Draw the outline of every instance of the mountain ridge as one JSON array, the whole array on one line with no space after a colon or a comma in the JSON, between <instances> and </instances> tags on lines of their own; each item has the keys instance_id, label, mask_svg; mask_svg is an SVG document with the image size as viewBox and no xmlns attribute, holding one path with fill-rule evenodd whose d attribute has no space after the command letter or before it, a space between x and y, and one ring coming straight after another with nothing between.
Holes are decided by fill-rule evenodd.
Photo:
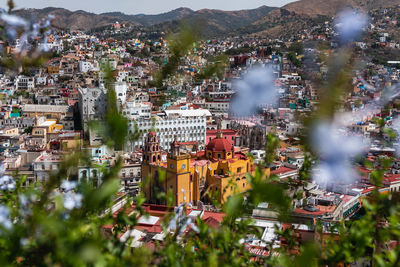
<instances>
[{"instance_id":1,"label":"mountain ridge","mask_svg":"<svg viewBox=\"0 0 400 267\"><path fill-rule=\"evenodd\" d=\"M183 22L202 26L204 34L206 37L212 36L227 35L237 33L252 33L263 32L268 34L268 31L279 33L283 31L291 32L302 27L306 27L316 19L333 17L338 11L344 8L355 8L367 11L384 7L389 7L400 5L400 0L301 0L287 4L280 8L263 6L253 9L248 9L232 11L227 11L215 9L202 9L195 11L189 8L185 7L178 8L171 11L153 15L141 14L131 15L116 11L98 14L92 13L82 10L73 11L63 8L49 7L41 9L22 9L14 11L17 14L28 19L35 18L43 18L51 14L55 16L53 23L54 26L62 29L81 30L92 30L113 24L117 21L123 23L130 23L131 25L164 30L168 32L173 31Z\"/></svg>"},{"instance_id":2,"label":"mountain ridge","mask_svg":"<svg viewBox=\"0 0 400 267\"><path fill-rule=\"evenodd\" d=\"M226 11L214 9L202 9L197 11L187 8L178 8L164 13L152 15L136 14L138 15L131 15L120 12L109 12L97 14L81 10L73 11L64 8L48 7L42 9L28 8L15 10L14 13L20 16L28 19L35 18L40 19L46 17L51 14L56 16L53 23L56 27L60 28L76 30L89 30L105 26L110 25L116 21L127 23L134 25L147 27L167 22L171 22L179 20L191 20L194 18L198 20L200 17L204 17L204 19L214 21L218 20L219 23L224 23L216 17L223 15L226 19L229 16L237 16L236 24L243 20L247 22L260 18L276 8L272 7L262 6L258 8L253 9L234 11ZM253 16L258 15L253 18L247 16Z\"/></svg>"}]
</instances>

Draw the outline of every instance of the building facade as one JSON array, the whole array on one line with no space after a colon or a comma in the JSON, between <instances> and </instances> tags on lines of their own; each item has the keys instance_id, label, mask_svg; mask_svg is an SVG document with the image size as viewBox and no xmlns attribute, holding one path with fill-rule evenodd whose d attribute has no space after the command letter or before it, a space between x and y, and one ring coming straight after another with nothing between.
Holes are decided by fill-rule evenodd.
<instances>
[{"instance_id":1,"label":"building facade","mask_svg":"<svg viewBox=\"0 0 400 267\"><path fill-rule=\"evenodd\" d=\"M161 114L153 120L144 120L130 121L129 125L131 133L135 133L135 126L136 124L141 137L132 144L132 149L138 149L143 147L147 138L147 133L153 130L156 130L160 143L160 147L164 149L168 149L170 143L174 141L174 136L176 135L178 142L198 142L200 148L206 144L206 112L204 115L196 116L175 115L169 114L170 115Z\"/></svg>"},{"instance_id":2,"label":"building facade","mask_svg":"<svg viewBox=\"0 0 400 267\"><path fill-rule=\"evenodd\" d=\"M147 136L146 142L143 152L142 175L142 180L147 180L144 184L144 193L147 200L150 203L162 204L163 202L156 198L159 192L172 193L175 199L174 205L178 205L183 202L190 203L194 205L198 205L200 201L208 202L209 200L205 191L209 191L216 196L217 200L222 203L226 201L228 197L237 192L243 192L249 189L250 186L246 178L245 173L254 173L254 164L244 153L235 151L235 147L225 139L220 134L208 144L204 151L199 152L195 154L181 153L180 149L180 145L176 137L170 145L170 149L166 161L162 161L160 144L156 132L152 131ZM165 179L159 178L165 174Z\"/></svg>"},{"instance_id":3,"label":"building facade","mask_svg":"<svg viewBox=\"0 0 400 267\"><path fill-rule=\"evenodd\" d=\"M82 125L85 132L88 130L88 122L90 121L103 119L106 111L107 103L106 92L104 88L78 88L79 96L79 108L81 119Z\"/></svg>"}]
</instances>

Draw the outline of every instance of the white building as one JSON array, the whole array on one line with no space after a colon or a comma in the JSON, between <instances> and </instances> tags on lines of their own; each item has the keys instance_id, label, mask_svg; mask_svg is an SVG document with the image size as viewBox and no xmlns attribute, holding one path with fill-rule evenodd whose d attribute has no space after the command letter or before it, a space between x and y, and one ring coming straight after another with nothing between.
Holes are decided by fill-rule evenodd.
<instances>
[{"instance_id":1,"label":"white building","mask_svg":"<svg viewBox=\"0 0 400 267\"><path fill-rule=\"evenodd\" d=\"M43 153L32 162L35 180L43 183L44 182L49 179L50 175L57 172L62 161L61 156L60 154L48 153L45 150Z\"/></svg>"},{"instance_id":2,"label":"white building","mask_svg":"<svg viewBox=\"0 0 400 267\"><path fill-rule=\"evenodd\" d=\"M92 71L99 71L99 67L97 63L98 62L91 63L93 62L85 61L79 61L78 67L80 72L86 73Z\"/></svg>"},{"instance_id":3,"label":"white building","mask_svg":"<svg viewBox=\"0 0 400 267\"><path fill-rule=\"evenodd\" d=\"M47 77L40 76L42 77L36 77L36 85L46 85L47 83Z\"/></svg>"},{"instance_id":4,"label":"white building","mask_svg":"<svg viewBox=\"0 0 400 267\"><path fill-rule=\"evenodd\" d=\"M136 120L145 119L150 120L151 118L151 114L152 104L149 102L138 102L133 100L131 101L127 101L123 107L122 111L123 115L129 119L130 120Z\"/></svg>"},{"instance_id":5,"label":"white building","mask_svg":"<svg viewBox=\"0 0 400 267\"><path fill-rule=\"evenodd\" d=\"M296 123L290 122L292 123L287 124L286 127L286 135L290 136L294 136L298 133L299 129L299 125Z\"/></svg>"},{"instance_id":6,"label":"white building","mask_svg":"<svg viewBox=\"0 0 400 267\"><path fill-rule=\"evenodd\" d=\"M126 101L127 93L128 89L128 85L124 82L116 82L114 86L117 98L122 106L123 105L124 105Z\"/></svg>"},{"instance_id":7,"label":"white building","mask_svg":"<svg viewBox=\"0 0 400 267\"><path fill-rule=\"evenodd\" d=\"M89 121L102 119L106 111L107 103L106 94L106 90L103 88L78 88L79 96L79 109L83 125L85 132L87 129L87 124Z\"/></svg>"},{"instance_id":8,"label":"white building","mask_svg":"<svg viewBox=\"0 0 400 267\"><path fill-rule=\"evenodd\" d=\"M125 82L128 76L129 76L129 72L125 71L118 71L118 76L116 78L117 82Z\"/></svg>"},{"instance_id":9,"label":"white building","mask_svg":"<svg viewBox=\"0 0 400 267\"><path fill-rule=\"evenodd\" d=\"M135 130L135 124L137 124L139 133L141 134L140 140L134 141L132 145L135 148L139 148L143 146L145 141L146 135L149 131L156 130L160 142L160 146L164 149L169 149L170 143L173 142L175 134L177 136L178 142L197 142L201 145L204 146L206 142L206 125L207 117L211 116L211 113L207 110L196 109L198 110L167 110L155 117L155 120L145 120L131 121L129 124L132 134Z\"/></svg>"},{"instance_id":10,"label":"white building","mask_svg":"<svg viewBox=\"0 0 400 267\"><path fill-rule=\"evenodd\" d=\"M16 90L29 90L34 88L35 86L35 81L33 77L19 76L18 76L15 81L15 84Z\"/></svg>"},{"instance_id":11,"label":"white building","mask_svg":"<svg viewBox=\"0 0 400 267\"><path fill-rule=\"evenodd\" d=\"M100 145L98 146L93 146L85 148L84 149L90 157L93 163L89 166L78 166L78 181L81 182L83 181L92 183L93 185L98 186L102 183L102 179L104 174L100 165L105 165L107 170L112 162L108 159L113 156L113 152L105 145Z\"/></svg>"},{"instance_id":12,"label":"white building","mask_svg":"<svg viewBox=\"0 0 400 267\"><path fill-rule=\"evenodd\" d=\"M210 102L205 102L205 108L210 110L211 112L216 113L227 113L229 112L230 104L229 102L221 101L208 101Z\"/></svg>"},{"instance_id":13,"label":"white building","mask_svg":"<svg viewBox=\"0 0 400 267\"><path fill-rule=\"evenodd\" d=\"M107 65L107 63L112 70L118 69L117 68L117 61L115 59L109 58L103 58L101 60L101 64L103 65Z\"/></svg>"}]
</instances>

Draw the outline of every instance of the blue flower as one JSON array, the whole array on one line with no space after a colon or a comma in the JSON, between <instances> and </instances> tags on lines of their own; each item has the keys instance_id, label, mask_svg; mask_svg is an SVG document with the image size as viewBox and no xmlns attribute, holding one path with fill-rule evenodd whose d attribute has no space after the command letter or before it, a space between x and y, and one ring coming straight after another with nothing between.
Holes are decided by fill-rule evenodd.
<instances>
[{"instance_id":1,"label":"blue flower","mask_svg":"<svg viewBox=\"0 0 400 267\"><path fill-rule=\"evenodd\" d=\"M72 190L76 188L77 184L77 183L78 182L74 181L63 180L60 187L64 192L67 192Z\"/></svg>"},{"instance_id":2,"label":"blue flower","mask_svg":"<svg viewBox=\"0 0 400 267\"><path fill-rule=\"evenodd\" d=\"M346 10L341 12L336 19L336 23L335 28L339 31L339 35L340 39L344 42L350 42L354 41L359 37L362 32L364 27L368 24L368 16L363 13L357 12L354 10Z\"/></svg>"},{"instance_id":3,"label":"blue flower","mask_svg":"<svg viewBox=\"0 0 400 267\"><path fill-rule=\"evenodd\" d=\"M268 67L255 67L251 69L244 75L242 79L234 83L234 89L236 92L236 94L231 102L231 111L234 115L239 116L250 116L255 114L260 106L266 105L270 105L276 103L278 99L278 93L277 89L274 84L272 69Z\"/></svg>"},{"instance_id":4,"label":"blue flower","mask_svg":"<svg viewBox=\"0 0 400 267\"><path fill-rule=\"evenodd\" d=\"M10 212L9 208L3 205L0 205L0 225L1 225L6 229L11 229L12 227L12 223L9 217L10 216Z\"/></svg>"},{"instance_id":5,"label":"blue flower","mask_svg":"<svg viewBox=\"0 0 400 267\"><path fill-rule=\"evenodd\" d=\"M82 206L82 201L83 197L81 194L73 192L74 191L70 191L66 193L65 193L63 197L63 200L64 208L71 210L79 208Z\"/></svg>"},{"instance_id":6,"label":"blue flower","mask_svg":"<svg viewBox=\"0 0 400 267\"><path fill-rule=\"evenodd\" d=\"M319 122L313 129L311 137L313 149L320 158L319 163L313 171L313 177L314 181L321 185L325 185L332 182L348 184L354 181L356 174L352 165L352 159L363 152L365 148L361 138L349 135L350 134L341 133L336 125L325 122Z\"/></svg>"}]
</instances>

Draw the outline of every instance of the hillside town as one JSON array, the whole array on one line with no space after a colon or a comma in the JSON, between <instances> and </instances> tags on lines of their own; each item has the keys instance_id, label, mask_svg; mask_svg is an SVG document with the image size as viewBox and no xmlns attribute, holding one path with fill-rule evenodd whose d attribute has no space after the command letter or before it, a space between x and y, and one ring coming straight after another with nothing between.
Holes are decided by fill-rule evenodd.
<instances>
[{"instance_id":1,"label":"hillside town","mask_svg":"<svg viewBox=\"0 0 400 267\"><path fill-rule=\"evenodd\" d=\"M165 79L161 87L156 85L156 74L171 60L170 41L162 31L153 33L137 31L135 27L117 22L101 30L88 32L56 30L49 35L45 43L49 57L44 64L13 74L2 68L0 78L1 109L0 116L0 157L6 176L24 177L23 187L40 187L61 168L65 155L79 150L90 158L90 163L80 164L73 181L89 183L96 187L102 185L104 171L122 160L119 174L120 188L112 208L113 214L133 212L136 204L132 204L131 210L122 209L128 198L143 195L146 200L144 206L149 215L140 217L137 226L124 232L118 239L134 248L144 246L155 250L167 235L161 221L167 214L178 213L194 222L198 218L212 228L218 228L226 214L214 203L224 204L233 195L251 190L249 176L261 169L266 178L287 186L287 195L292 197L291 223L279 222L277 213L269 203L263 202L253 208L249 216L254 226L262 231L262 239L250 234L242 241L255 260L269 255L271 242L275 246L284 246L285 241L276 234L277 229L293 229L301 243L316 239L323 244L332 223L359 217L363 207L363 200L368 199L376 188L380 194L400 192L400 164L398 139L385 129L396 130L400 106L397 96L400 76L400 44L398 7L371 11L364 36L347 45L361 58L359 68L346 74L351 75L352 87L343 100L341 109L349 114L349 123L340 127L343 134L368 139L362 154L363 160L354 159L355 175L350 182L337 179L322 182L317 179L305 181L301 178L304 165L315 161L302 143L304 131L304 117L316 110L322 97L316 81L328 81L329 58L338 54L341 50L337 21L333 18L287 39L272 39L255 36L232 36L196 41L178 64L176 74ZM110 90L115 91L117 110L126 118L128 125L128 139L120 149L109 146L101 132L92 125L105 121L108 110ZM278 93L252 96L252 91L240 91L243 81L259 78L252 71L258 68L268 70L271 86ZM374 182L372 166L379 167L381 157L397 158L384 172L384 180L378 185ZM221 54L226 59L219 72L208 77L202 76L203 71ZM26 40L17 39L12 43L1 42L9 54L18 53ZM387 87L394 89L384 108L373 104L375 98L385 99ZM170 193L174 200L171 208L165 200L157 198L160 192ZM346 143L334 139L331 144L339 154L345 149ZM276 150L268 152L269 136L277 136L278 142ZM102 226L105 235L112 235L114 224ZM116 37L134 32L133 38L125 39ZM190 232L196 227L187 224L183 231ZM251 112L242 112L246 105L253 106ZM322 235L316 230L321 222L323 228Z\"/></svg>"}]
</instances>

